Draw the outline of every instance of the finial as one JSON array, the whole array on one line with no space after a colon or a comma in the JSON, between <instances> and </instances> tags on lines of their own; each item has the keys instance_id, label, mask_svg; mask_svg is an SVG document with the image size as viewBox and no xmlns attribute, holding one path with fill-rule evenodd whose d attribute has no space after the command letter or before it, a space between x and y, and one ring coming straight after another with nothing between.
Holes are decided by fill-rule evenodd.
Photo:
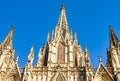
<instances>
[{"instance_id":1,"label":"finial","mask_svg":"<svg viewBox=\"0 0 120 81\"><path fill-rule=\"evenodd\" d=\"M60 8L64 9L64 0L62 3L62 7Z\"/></svg>"},{"instance_id":2,"label":"finial","mask_svg":"<svg viewBox=\"0 0 120 81\"><path fill-rule=\"evenodd\" d=\"M110 24L109 27L110 28L113 26Z\"/></svg>"},{"instance_id":3,"label":"finial","mask_svg":"<svg viewBox=\"0 0 120 81\"><path fill-rule=\"evenodd\" d=\"M21 56L19 56L16 57L16 61L17 63L20 57Z\"/></svg>"},{"instance_id":4,"label":"finial","mask_svg":"<svg viewBox=\"0 0 120 81\"><path fill-rule=\"evenodd\" d=\"M99 62L102 62L102 57L100 56L98 56Z\"/></svg>"},{"instance_id":5,"label":"finial","mask_svg":"<svg viewBox=\"0 0 120 81\"><path fill-rule=\"evenodd\" d=\"M63 10L65 10L64 3L63 1L61 8L61 12Z\"/></svg>"},{"instance_id":6,"label":"finial","mask_svg":"<svg viewBox=\"0 0 120 81\"><path fill-rule=\"evenodd\" d=\"M74 39L77 39L77 35L75 31L74 35Z\"/></svg>"},{"instance_id":7,"label":"finial","mask_svg":"<svg viewBox=\"0 0 120 81\"><path fill-rule=\"evenodd\" d=\"M43 48L41 47L39 51L38 57L43 54L42 53Z\"/></svg>"},{"instance_id":8,"label":"finial","mask_svg":"<svg viewBox=\"0 0 120 81\"><path fill-rule=\"evenodd\" d=\"M48 31L47 41L51 40L50 39L50 32Z\"/></svg>"},{"instance_id":9,"label":"finial","mask_svg":"<svg viewBox=\"0 0 120 81\"><path fill-rule=\"evenodd\" d=\"M88 52L88 47L89 46L85 45L85 52Z\"/></svg>"},{"instance_id":10,"label":"finial","mask_svg":"<svg viewBox=\"0 0 120 81\"><path fill-rule=\"evenodd\" d=\"M74 43L77 44L78 44L77 35L75 31L74 36Z\"/></svg>"},{"instance_id":11,"label":"finial","mask_svg":"<svg viewBox=\"0 0 120 81\"><path fill-rule=\"evenodd\" d=\"M112 29L112 25L109 25L109 26L110 31L114 31Z\"/></svg>"},{"instance_id":12,"label":"finial","mask_svg":"<svg viewBox=\"0 0 120 81\"><path fill-rule=\"evenodd\" d=\"M32 44L31 52L32 51L34 50L34 44Z\"/></svg>"},{"instance_id":13,"label":"finial","mask_svg":"<svg viewBox=\"0 0 120 81\"><path fill-rule=\"evenodd\" d=\"M11 30L14 30L14 27L16 26L12 25L11 28Z\"/></svg>"}]
</instances>

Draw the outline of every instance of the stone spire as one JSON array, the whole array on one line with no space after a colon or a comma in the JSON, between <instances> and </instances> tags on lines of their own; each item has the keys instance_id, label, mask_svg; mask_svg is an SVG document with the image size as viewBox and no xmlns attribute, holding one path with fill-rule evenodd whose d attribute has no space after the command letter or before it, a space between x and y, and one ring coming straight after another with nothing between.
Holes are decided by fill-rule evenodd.
<instances>
[{"instance_id":1,"label":"stone spire","mask_svg":"<svg viewBox=\"0 0 120 81\"><path fill-rule=\"evenodd\" d=\"M70 34L69 38L70 36L70 41L74 41L73 40L72 30L71 29L69 36Z\"/></svg>"},{"instance_id":2,"label":"stone spire","mask_svg":"<svg viewBox=\"0 0 120 81\"><path fill-rule=\"evenodd\" d=\"M28 68L32 66L34 58L34 47L33 45L28 56Z\"/></svg>"},{"instance_id":3,"label":"stone spire","mask_svg":"<svg viewBox=\"0 0 120 81\"><path fill-rule=\"evenodd\" d=\"M57 24L55 33L55 37L58 37L58 35L62 34L64 38L65 38L65 37L69 30L68 29L68 25L66 17L65 6L64 8L64 4L63 2L60 12L60 16Z\"/></svg>"},{"instance_id":4,"label":"stone spire","mask_svg":"<svg viewBox=\"0 0 120 81\"><path fill-rule=\"evenodd\" d=\"M118 46L118 39L113 30L111 25L109 26L110 32L110 48L113 48Z\"/></svg>"},{"instance_id":5,"label":"stone spire","mask_svg":"<svg viewBox=\"0 0 120 81\"><path fill-rule=\"evenodd\" d=\"M47 42L51 41L50 40L50 32L48 32L47 38Z\"/></svg>"},{"instance_id":6,"label":"stone spire","mask_svg":"<svg viewBox=\"0 0 120 81\"><path fill-rule=\"evenodd\" d=\"M77 44L78 44L77 35L75 31L74 36L74 43Z\"/></svg>"},{"instance_id":7,"label":"stone spire","mask_svg":"<svg viewBox=\"0 0 120 81\"><path fill-rule=\"evenodd\" d=\"M2 42L2 46L3 48L7 48L12 49L12 44L13 38L14 26L12 26L8 34Z\"/></svg>"},{"instance_id":8,"label":"stone spire","mask_svg":"<svg viewBox=\"0 0 120 81\"><path fill-rule=\"evenodd\" d=\"M85 61L86 67L85 65L86 73L86 81L92 81L92 76L93 78L92 73L92 66L90 62L90 57L88 49L88 47L89 46L85 45Z\"/></svg>"},{"instance_id":9,"label":"stone spire","mask_svg":"<svg viewBox=\"0 0 120 81\"><path fill-rule=\"evenodd\" d=\"M40 48L38 55L37 64L36 62L37 67L42 66L43 62L43 48L44 47Z\"/></svg>"}]
</instances>

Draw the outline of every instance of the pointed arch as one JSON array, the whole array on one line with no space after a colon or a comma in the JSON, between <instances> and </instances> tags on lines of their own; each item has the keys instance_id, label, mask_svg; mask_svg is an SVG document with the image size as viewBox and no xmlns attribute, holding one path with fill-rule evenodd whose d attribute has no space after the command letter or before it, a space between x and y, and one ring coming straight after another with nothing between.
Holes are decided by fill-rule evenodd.
<instances>
[{"instance_id":1,"label":"pointed arch","mask_svg":"<svg viewBox=\"0 0 120 81\"><path fill-rule=\"evenodd\" d=\"M58 71L52 76L50 81L66 81L66 80L63 74L62 74Z\"/></svg>"},{"instance_id":2,"label":"pointed arch","mask_svg":"<svg viewBox=\"0 0 120 81\"><path fill-rule=\"evenodd\" d=\"M63 81L62 77L59 75L58 75L56 79L56 81Z\"/></svg>"}]
</instances>

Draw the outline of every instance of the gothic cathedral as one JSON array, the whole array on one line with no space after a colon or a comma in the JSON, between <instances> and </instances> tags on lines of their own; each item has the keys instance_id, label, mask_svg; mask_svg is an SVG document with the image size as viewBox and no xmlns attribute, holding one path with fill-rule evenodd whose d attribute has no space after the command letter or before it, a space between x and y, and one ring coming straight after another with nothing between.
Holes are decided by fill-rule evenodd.
<instances>
[{"instance_id":1,"label":"gothic cathedral","mask_svg":"<svg viewBox=\"0 0 120 81\"><path fill-rule=\"evenodd\" d=\"M108 50L107 48L107 60L106 67L102 62L101 57L99 57L99 63L97 68L92 68L90 60L90 56L87 45L86 47L85 45L85 50L83 51L81 46L79 45L78 44L77 34L75 33L74 32L74 37L71 30L70 31L68 25L67 21L65 8L63 3L60 12L60 16L57 24L55 29L52 31L52 35L51 37L49 32L48 34L46 44L40 48L40 50L38 54L38 58L36 63L37 64L33 66L34 54L34 46L32 46L30 51L28 55L28 61L25 67L26 68L19 68L18 63L18 58L20 57L17 57L16 61L14 61L15 49L12 48L12 44L14 27L13 25L12 27L8 34L5 38L0 44L0 81L120 81L120 42L114 32L111 25L109 28L110 30L110 46Z\"/></svg>"}]
</instances>

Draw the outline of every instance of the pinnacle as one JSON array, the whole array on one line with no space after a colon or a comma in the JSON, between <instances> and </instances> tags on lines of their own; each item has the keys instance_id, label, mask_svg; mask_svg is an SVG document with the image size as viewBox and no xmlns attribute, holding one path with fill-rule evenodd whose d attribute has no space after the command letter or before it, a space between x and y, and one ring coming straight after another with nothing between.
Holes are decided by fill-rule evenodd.
<instances>
[{"instance_id":1,"label":"pinnacle","mask_svg":"<svg viewBox=\"0 0 120 81\"><path fill-rule=\"evenodd\" d=\"M14 30L15 26L13 24L11 27L11 30Z\"/></svg>"},{"instance_id":2,"label":"pinnacle","mask_svg":"<svg viewBox=\"0 0 120 81\"><path fill-rule=\"evenodd\" d=\"M65 9L64 4L64 3L63 1L61 9Z\"/></svg>"},{"instance_id":3,"label":"pinnacle","mask_svg":"<svg viewBox=\"0 0 120 81\"><path fill-rule=\"evenodd\" d=\"M112 29L112 25L109 25L109 26L110 31L114 31Z\"/></svg>"},{"instance_id":4,"label":"pinnacle","mask_svg":"<svg viewBox=\"0 0 120 81\"><path fill-rule=\"evenodd\" d=\"M77 39L77 35L75 31L74 35L74 39Z\"/></svg>"},{"instance_id":5,"label":"pinnacle","mask_svg":"<svg viewBox=\"0 0 120 81\"><path fill-rule=\"evenodd\" d=\"M89 46L85 45L85 52L88 52L88 47Z\"/></svg>"}]
</instances>

